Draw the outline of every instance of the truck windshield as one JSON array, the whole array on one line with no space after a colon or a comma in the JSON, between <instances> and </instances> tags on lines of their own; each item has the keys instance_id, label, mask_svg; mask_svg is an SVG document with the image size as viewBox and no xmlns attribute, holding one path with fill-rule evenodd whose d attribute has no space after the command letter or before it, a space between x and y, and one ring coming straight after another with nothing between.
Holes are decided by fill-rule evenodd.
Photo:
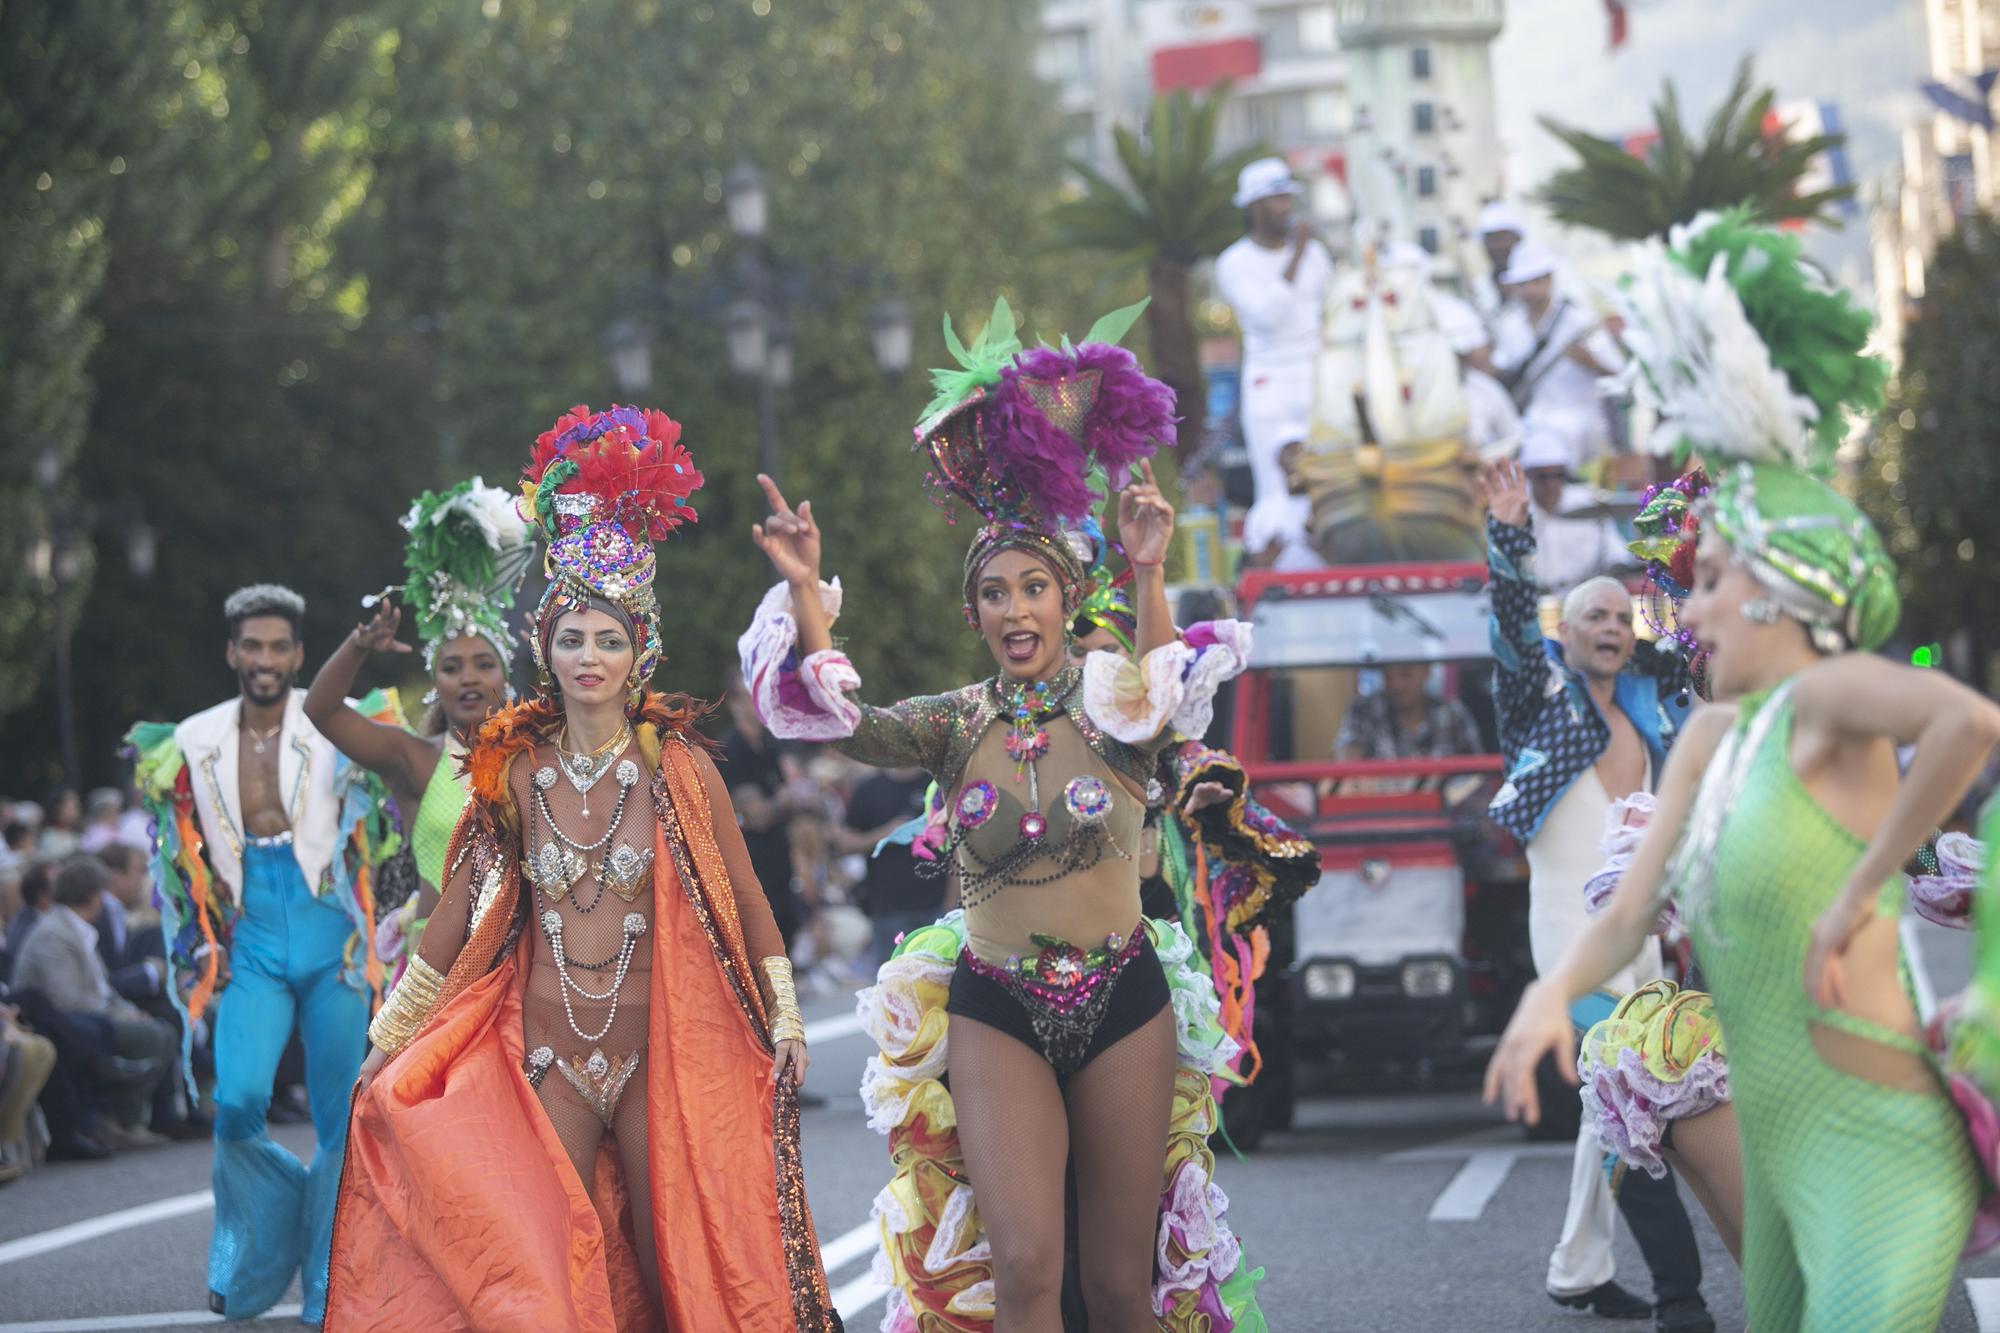
<instances>
[{"instance_id":1,"label":"truck windshield","mask_svg":"<svg viewBox=\"0 0 2000 1333\"><path fill-rule=\"evenodd\" d=\"M1488 654L1488 595L1483 588L1413 592L1385 590L1349 596L1266 597L1258 601L1251 618L1256 630L1250 667L1269 669L1374 665L1409 661L1444 662L1487 658Z\"/></svg>"}]
</instances>

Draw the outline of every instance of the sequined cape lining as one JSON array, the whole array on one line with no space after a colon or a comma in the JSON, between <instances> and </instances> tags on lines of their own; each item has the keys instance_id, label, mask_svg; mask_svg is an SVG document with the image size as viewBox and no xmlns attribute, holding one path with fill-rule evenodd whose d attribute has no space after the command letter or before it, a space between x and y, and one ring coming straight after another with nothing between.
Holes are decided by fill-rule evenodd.
<instances>
[{"instance_id":1,"label":"sequined cape lining","mask_svg":"<svg viewBox=\"0 0 2000 1333\"><path fill-rule=\"evenodd\" d=\"M753 1029L766 1050L774 1050L761 992L755 982L722 855L713 835L705 789L685 738L676 733L660 753L653 790L660 823L690 904ZM773 1079L774 1161L780 1226L798 1328L839 1332L843 1327L827 1285L815 1231L806 1203L797 1090L789 1079Z\"/></svg>"}]
</instances>

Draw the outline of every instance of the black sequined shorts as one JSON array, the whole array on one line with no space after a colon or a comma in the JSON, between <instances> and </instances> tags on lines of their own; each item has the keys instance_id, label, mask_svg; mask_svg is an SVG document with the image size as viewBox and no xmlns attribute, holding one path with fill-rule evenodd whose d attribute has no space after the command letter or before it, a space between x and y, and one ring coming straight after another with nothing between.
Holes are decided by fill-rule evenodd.
<instances>
[{"instance_id":1,"label":"black sequined shorts","mask_svg":"<svg viewBox=\"0 0 2000 1333\"><path fill-rule=\"evenodd\" d=\"M1045 1002L1034 986L1009 975L1008 970L976 959L969 951L962 951L948 990L947 1013L983 1023L1042 1053L1061 1083L1117 1042L1145 1025L1171 1001L1163 969L1143 928L1133 942L1116 952L1108 965L1096 970L1095 993L1075 1004Z\"/></svg>"}]
</instances>

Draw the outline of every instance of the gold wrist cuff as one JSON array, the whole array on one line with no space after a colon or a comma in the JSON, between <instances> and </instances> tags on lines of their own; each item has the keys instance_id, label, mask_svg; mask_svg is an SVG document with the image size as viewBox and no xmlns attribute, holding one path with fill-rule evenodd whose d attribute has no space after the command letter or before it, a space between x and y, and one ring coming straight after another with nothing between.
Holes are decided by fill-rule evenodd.
<instances>
[{"instance_id":1,"label":"gold wrist cuff","mask_svg":"<svg viewBox=\"0 0 2000 1333\"><path fill-rule=\"evenodd\" d=\"M773 955L758 960L764 973L770 1006L771 1040L775 1043L786 1041L804 1041L805 1034L802 1014L797 999L791 963L787 956Z\"/></svg>"},{"instance_id":2,"label":"gold wrist cuff","mask_svg":"<svg viewBox=\"0 0 2000 1333\"><path fill-rule=\"evenodd\" d=\"M420 956L413 956L405 972L369 1025L369 1039L374 1046L392 1055L398 1053L411 1042L429 1020L437 1006L444 978Z\"/></svg>"}]
</instances>

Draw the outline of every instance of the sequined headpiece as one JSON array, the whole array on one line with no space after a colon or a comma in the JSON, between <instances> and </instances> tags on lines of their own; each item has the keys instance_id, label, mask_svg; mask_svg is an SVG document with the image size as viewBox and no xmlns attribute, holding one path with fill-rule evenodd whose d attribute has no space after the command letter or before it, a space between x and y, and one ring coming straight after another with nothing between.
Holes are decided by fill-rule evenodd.
<instances>
[{"instance_id":1,"label":"sequined headpiece","mask_svg":"<svg viewBox=\"0 0 2000 1333\"><path fill-rule=\"evenodd\" d=\"M1111 545L1095 518L1086 520L1080 531L1092 543L1090 566L1085 576L1081 604L1072 621L1072 633L1081 638L1095 628L1109 632L1127 654L1136 656L1137 615L1125 587L1130 580L1131 570L1115 574L1110 565Z\"/></svg>"},{"instance_id":2,"label":"sequined headpiece","mask_svg":"<svg viewBox=\"0 0 2000 1333\"><path fill-rule=\"evenodd\" d=\"M1677 643L1687 661L1696 692L1707 699L1706 656L1691 634L1679 627L1679 611L1692 589L1694 560L1700 532L1699 503L1712 489L1705 471L1698 465L1677 478L1648 489L1633 523L1636 538L1626 548L1645 565L1648 582L1640 600L1641 613L1657 638Z\"/></svg>"},{"instance_id":3,"label":"sequined headpiece","mask_svg":"<svg viewBox=\"0 0 2000 1333\"><path fill-rule=\"evenodd\" d=\"M1655 453L1700 457L1717 480L1700 513L1785 612L1804 623L1821 652L1877 647L1892 633L1899 609L1893 566L1867 517L1822 481L1845 431L1847 412L1879 409L1888 368L1864 353L1871 318L1804 261L1800 239L1752 224L1743 209L1704 216L1648 247L1622 293L1626 344L1633 353L1626 377L1635 396L1660 414L1648 446Z\"/></svg>"},{"instance_id":4,"label":"sequined headpiece","mask_svg":"<svg viewBox=\"0 0 2000 1333\"><path fill-rule=\"evenodd\" d=\"M1891 637L1901 614L1895 567L1871 521L1851 502L1815 478L1780 466L1742 462L1722 477L1705 506L1711 526L1784 612L1804 624L1817 651L1831 655L1852 647L1871 652Z\"/></svg>"},{"instance_id":5,"label":"sequined headpiece","mask_svg":"<svg viewBox=\"0 0 2000 1333\"><path fill-rule=\"evenodd\" d=\"M441 492L425 491L415 499L400 524L409 535L405 550L406 582L403 589L428 666L434 667L438 646L454 637L475 634L487 639L504 663L512 659L513 649L506 622L517 589L533 558L534 536L507 492L475 477Z\"/></svg>"},{"instance_id":6,"label":"sequined headpiece","mask_svg":"<svg viewBox=\"0 0 2000 1333\"><path fill-rule=\"evenodd\" d=\"M560 615L599 603L616 609L632 629L637 651L632 683L635 690L648 682L662 655L653 544L698 515L686 502L704 480L680 440L680 425L659 411L621 405L596 414L578 405L538 438L530 464L524 471L520 513L541 528L548 542L544 568L550 582L536 613L534 646L537 670L548 677L548 640Z\"/></svg>"},{"instance_id":7,"label":"sequined headpiece","mask_svg":"<svg viewBox=\"0 0 2000 1333\"><path fill-rule=\"evenodd\" d=\"M1085 563L1063 528L1083 521L1108 492L1124 487L1133 466L1176 438L1172 390L1144 373L1133 354L1116 345L1144 309L1144 301L1101 318L1081 343L1022 350L1011 309L1000 299L979 338L969 347L960 342L947 316L944 340L959 366L933 371L934 396L916 429L917 444L931 462L926 484L949 515L954 499L970 505L985 520L968 553L964 584L967 622L977 624L973 593L979 572L993 556L1006 549L1022 549L1049 563L1063 585L1066 611L1073 615L1082 602Z\"/></svg>"}]
</instances>

